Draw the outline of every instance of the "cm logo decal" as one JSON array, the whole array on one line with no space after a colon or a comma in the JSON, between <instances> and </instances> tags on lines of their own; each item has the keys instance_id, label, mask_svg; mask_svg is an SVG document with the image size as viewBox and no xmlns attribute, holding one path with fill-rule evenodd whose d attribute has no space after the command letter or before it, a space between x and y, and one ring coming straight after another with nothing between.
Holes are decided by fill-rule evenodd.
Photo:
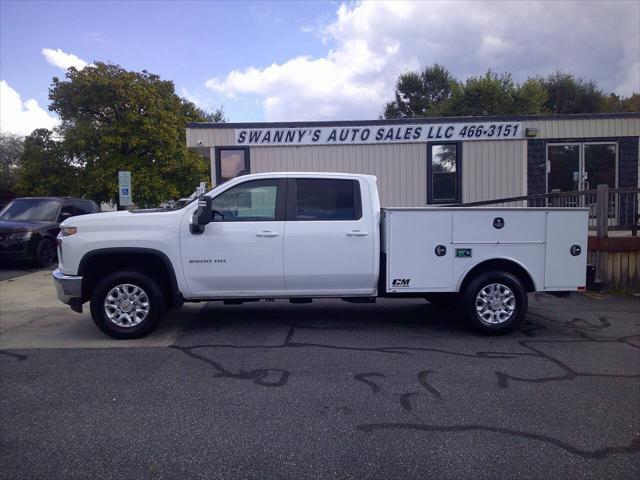
<instances>
[{"instance_id":1,"label":"cm logo decal","mask_svg":"<svg viewBox=\"0 0 640 480\"><path fill-rule=\"evenodd\" d=\"M396 278L397 279L393 279L392 284L393 287L409 287L410 283L410 279L406 279Z\"/></svg>"}]
</instances>

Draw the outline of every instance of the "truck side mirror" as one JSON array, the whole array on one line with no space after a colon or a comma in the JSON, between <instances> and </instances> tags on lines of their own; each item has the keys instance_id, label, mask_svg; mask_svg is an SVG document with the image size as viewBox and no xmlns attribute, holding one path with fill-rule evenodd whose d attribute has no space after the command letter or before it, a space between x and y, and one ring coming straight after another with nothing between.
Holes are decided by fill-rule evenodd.
<instances>
[{"instance_id":1,"label":"truck side mirror","mask_svg":"<svg viewBox=\"0 0 640 480\"><path fill-rule=\"evenodd\" d=\"M204 232L204 226L211 222L212 218L212 198L208 196L201 196L198 200L198 209L194 212L190 229L192 233L196 234L200 234Z\"/></svg>"}]
</instances>

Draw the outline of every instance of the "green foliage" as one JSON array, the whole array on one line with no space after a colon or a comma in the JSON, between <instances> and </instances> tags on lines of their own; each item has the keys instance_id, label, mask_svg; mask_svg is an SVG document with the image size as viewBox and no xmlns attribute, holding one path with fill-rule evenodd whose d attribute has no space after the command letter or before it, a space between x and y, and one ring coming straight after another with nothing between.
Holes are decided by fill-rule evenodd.
<instances>
[{"instance_id":1,"label":"green foliage","mask_svg":"<svg viewBox=\"0 0 640 480\"><path fill-rule=\"evenodd\" d=\"M636 93L630 97L622 98L612 93L604 99L604 112L640 112L640 94Z\"/></svg>"},{"instance_id":2,"label":"green foliage","mask_svg":"<svg viewBox=\"0 0 640 480\"><path fill-rule=\"evenodd\" d=\"M79 180L81 173L77 166L71 165L66 159L60 142L55 140L51 131L47 129L37 129L25 138L23 150L17 175L16 190L19 195L24 196L73 196L78 195Z\"/></svg>"},{"instance_id":3,"label":"green foliage","mask_svg":"<svg viewBox=\"0 0 640 480\"><path fill-rule=\"evenodd\" d=\"M175 198L191 193L197 184L207 178L207 165L202 156L186 148L185 129L187 122L205 120L203 112L193 104L175 95L174 84L148 72L130 72L116 65L97 62L81 70L70 68L63 80L54 78L49 91L50 109L59 115L62 124L57 131L62 139L60 146L65 158L79 170L79 189L82 194L99 202L117 200L117 175L120 170L132 171L133 202L141 206L154 206L168 199Z\"/></svg>"},{"instance_id":4,"label":"green foliage","mask_svg":"<svg viewBox=\"0 0 640 480\"><path fill-rule=\"evenodd\" d=\"M471 116L494 115L505 113L515 113L515 102L516 88L510 74L504 74L499 76L489 70L483 77L469 77L464 84L457 84L451 99L445 111L451 115L462 116Z\"/></svg>"},{"instance_id":5,"label":"green foliage","mask_svg":"<svg viewBox=\"0 0 640 480\"><path fill-rule=\"evenodd\" d=\"M438 107L444 102L451 97L454 80L450 73L442 66L435 64L431 67L426 68L421 72L407 72L401 75L396 82L395 99L385 105L384 118L400 118L418 116L432 116L440 114Z\"/></svg>"},{"instance_id":6,"label":"green foliage","mask_svg":"<svg viewBox=\"0 0 640 480\"><path fill-rule=\"evenodd\" d=\"M594 81L585 81L581 79L576 79L573 75L559 72L557 72L542 80L544 87L547 92L548 98L544 106L546 110L552 113L567 114L602 112L604 105L605 96Z\"/></svg>"},{"instance_id":7,"label":"green foliage","mask_svg":"<svg viewBox=\"0 0 640 480\"><path fill-rule=\"evenodd\" d=\"M606 96L593 81L586 81L569 74L557 72L544 78L540 77L529 78L525 82L518 84L514 82L511 75L507 73L499 75L490 70L482 76L468 78L463 82L456 81L450 73L442 66L437 64L420 72L406 72L400 75L396 83L394 100L385 105L382 118L403 118L431 116L460 116L515 115L552 113L559 114L640 111L640 97L637 93L627 98L621 98L613 94Z\"/></svg>"},{"instance_id":8,"label":"green foliage","mask_svg":"<svg viewBox=\"0 0 640 480\"><path fill-rule=\"evenodd\" d=\"M548 113L544 106L547 100L548 96L547 92L541 80L536 78L529 78L523 83L517 86L514 98L514 111L518 114L539 114Z\"/></svg>"},{"instance_id":9,"label":"green foliage","mask_svg":"<svg viewBox=\"0 0 640 480\"><path fill-rule=\"evenodd\" d=\"M201 116L205 119L203 120L207 122L218 123L228 123L228 119L224 111L223 106L214 110L206 112L202 111Z\"/></svg>"},{"instance_id":10,"label":"green foliage","mask_svg":"<svg viewBox=\"0 0 640 480\"><path fill-rule=\"evenodd\" d=\"M23 149L23 138L14 134L6 133L0 133L0 198L10 196L14 193L16 178L16 172Z\"/></svg>"}]
</instances>

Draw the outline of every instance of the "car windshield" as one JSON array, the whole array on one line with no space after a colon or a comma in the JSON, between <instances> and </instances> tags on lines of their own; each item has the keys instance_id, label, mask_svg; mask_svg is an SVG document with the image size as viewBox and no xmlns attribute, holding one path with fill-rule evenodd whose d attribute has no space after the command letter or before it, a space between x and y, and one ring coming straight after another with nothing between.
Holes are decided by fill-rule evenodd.
<instances>
[{"instance_id":1,"label":"car windshield","mask_svg":"<svg viewBox=\"0 0 640 480\"><path fill-rule=\"evenodd\" d=\"M4 210L0 212L0 220L11 221L20 221L24 220L31 221L56 221L61 202L53 199L16 199L9 203Z\"/></svg>"}]
</instances>

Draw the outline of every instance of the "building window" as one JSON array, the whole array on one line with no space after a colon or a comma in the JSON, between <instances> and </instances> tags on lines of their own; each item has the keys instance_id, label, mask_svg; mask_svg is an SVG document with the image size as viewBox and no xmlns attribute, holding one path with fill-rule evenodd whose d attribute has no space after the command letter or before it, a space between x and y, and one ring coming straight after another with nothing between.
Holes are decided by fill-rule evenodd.
<instances>
[{"instance_id":1,"label":"building window","mask_svg":"<svg viewBox=\"0 0 640 480\"><path fill-rule=\"evenodd\" d=\"M359 186L358 181L338 179L296 179L295 184L295 194L290 196L295 200L291 202L290 211L287 216L288 220L308 221L323 220L356 220L362 217Z\"/></svg>"},{"instance_id":2,"label":"building window","mask_svg":"<svg viewBox=\"0 0 640 480\"><path fill-rule=\"evenodd\" d=\"M215 160L216 162L216 183L219 185L233 178L250 172L250 157L248 148L217 147Z\"/></svg>"},{"instance_id":3,"label":"building window","mask_svg":"<svg viewBox=\"0 0 640 480\"><path fill-rule=\"evenodd\" d=\"M461 202L461 170L460 166L461 152L461 144L459 143L430 143L427 145L428 153L427 176L427 203L431 204L444 203L456 203Z\"/></svg>"}]
</instances>

